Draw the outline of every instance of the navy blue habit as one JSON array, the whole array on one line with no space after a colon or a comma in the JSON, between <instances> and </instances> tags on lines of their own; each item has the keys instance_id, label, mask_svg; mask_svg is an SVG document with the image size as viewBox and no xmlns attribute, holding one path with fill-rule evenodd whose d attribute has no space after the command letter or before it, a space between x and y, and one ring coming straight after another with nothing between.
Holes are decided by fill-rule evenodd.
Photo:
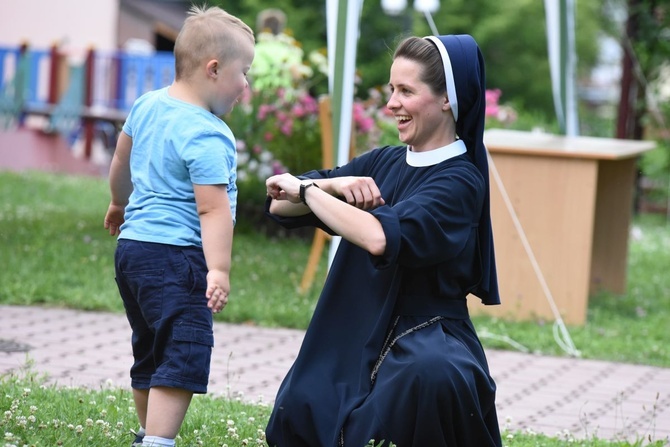
<instances>
[{"instance_id":1,"label":"navy blue habit","mask_svg":"<svg viewBox=\"0 0 670 447\"><path fill-rule=\"evenodd\" d=\"M344 176L370 176L378 185L386 204L370 211L380 222L386 235L386 252L376 257L343 239L340 243L297 358L280 387L266 431L268 445L279 447L363 447L372 439L405 447L475 447L502 446L494 400L496 385L491 377L485 355L468 314L466 296L471 293L480 297L485 304L499 304L489 213L488 169L483 141L483 66L478 48L470 36L441 36L441 40L449 52L454 73L462 122L467 122L469 113L480 115L482 120L469 118L482 129L460 128L459 140L443 149L450 152L462 146L462 151L430 164L411 164L407 146L393 146L374 149L335 169L309 172L303 176L314 179ZM267 212L270 217L287 228L315 226L332 233L313 213L298 217L278 217ZM457 72L464 64L477 82L464 84Z\"/></svg>"}]
</instances>

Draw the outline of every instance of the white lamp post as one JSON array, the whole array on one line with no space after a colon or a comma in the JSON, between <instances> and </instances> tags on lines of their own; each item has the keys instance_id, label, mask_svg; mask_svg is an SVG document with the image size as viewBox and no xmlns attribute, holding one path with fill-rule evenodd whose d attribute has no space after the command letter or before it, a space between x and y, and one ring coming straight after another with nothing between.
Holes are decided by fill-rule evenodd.
<instances>
[{"instance_id":1,"label":"white lamp post","mask_svg":"<svg viewBox=\"0 0 670 447\"><path fill-rule=\"evenodd\" d=\"M406 9L407 5L407 0L381 0L382 8L386 14L395 16L399 15Z\"/></svg>"},{"instance_id":2,"label":"white lamp post","mask_svg":"<svg viewBox=\"0 0 670 447\"><path fill-rule=\"evenodd\" d=\"M420 12L426 13L427 12L432 14L436 12L439 8L440 4L440 0L414 0L414 9Z\"/></svg>"},{"instance_id":3,"label":"white lamp post","mask_svg":"<svg viewBox=\"0 0 670 447\"><path fill-rule=\"evenodd\" d=\"M424 14L434 35L439 35L438 31L432 18L432 14L438 10L440 5L440 0L414 0L413 5L414 9ZM386 14L396 16L403 14L407 7L407 0L381 0L382 8Z\"/></svg>"}]
</instances>

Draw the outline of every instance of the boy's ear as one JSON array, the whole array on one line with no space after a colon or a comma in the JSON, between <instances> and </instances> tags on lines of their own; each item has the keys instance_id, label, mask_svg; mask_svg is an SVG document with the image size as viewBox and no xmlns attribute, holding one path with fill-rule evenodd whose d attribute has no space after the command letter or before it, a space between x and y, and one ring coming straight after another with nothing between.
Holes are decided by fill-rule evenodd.
<instances>
[{"instance_id":1,"label":"boy's ear","mask_svg":"<svg viewBox=\"0 0 670 447\"><path fill-rule=\"evenodd\" d=\"M208 62L206 67L207 71L207 75L211 77L216 78L218 75L219 68L219 64L217 60L213 59Z\"/></svg>"}]
</instances>

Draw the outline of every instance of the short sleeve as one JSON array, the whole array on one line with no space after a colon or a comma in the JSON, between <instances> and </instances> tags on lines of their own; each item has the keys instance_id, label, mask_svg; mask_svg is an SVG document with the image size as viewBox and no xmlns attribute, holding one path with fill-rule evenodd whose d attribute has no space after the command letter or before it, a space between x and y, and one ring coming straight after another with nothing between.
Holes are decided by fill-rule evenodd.
<instances>
[{"instance_id":1,"label":"short sleeve","mask_svg":"<svg viewBox=\"0 0 670 447\"><path fill-rule=\"evenodd\" d=\"M235 159L235 142L225 135L220 133L207 133L194 138L183 151L182 156L190 175L191 182L195 184L207 185L210 184L229 184L236 168L234 161Z\"/></svg>"}]
</instances>

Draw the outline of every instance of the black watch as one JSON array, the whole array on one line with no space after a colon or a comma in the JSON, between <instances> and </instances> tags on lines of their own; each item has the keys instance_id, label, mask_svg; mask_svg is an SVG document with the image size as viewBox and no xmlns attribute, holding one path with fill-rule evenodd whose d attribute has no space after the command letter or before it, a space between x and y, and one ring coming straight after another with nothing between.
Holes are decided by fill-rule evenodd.
<instances>
[{"instance_id":1,"label":"black watch","mask_svg":"<svg viewBox=\"0 0 670 447\"><path fill-rule=\"evenodd\" d=\"M299 194L299 198L303 204L307 205L305 194L306 191L309 187L314 186L318 188L318 187L317 183L316 185L313 180L302 180L300 184Z\"/></svg>"}]
</instances>

